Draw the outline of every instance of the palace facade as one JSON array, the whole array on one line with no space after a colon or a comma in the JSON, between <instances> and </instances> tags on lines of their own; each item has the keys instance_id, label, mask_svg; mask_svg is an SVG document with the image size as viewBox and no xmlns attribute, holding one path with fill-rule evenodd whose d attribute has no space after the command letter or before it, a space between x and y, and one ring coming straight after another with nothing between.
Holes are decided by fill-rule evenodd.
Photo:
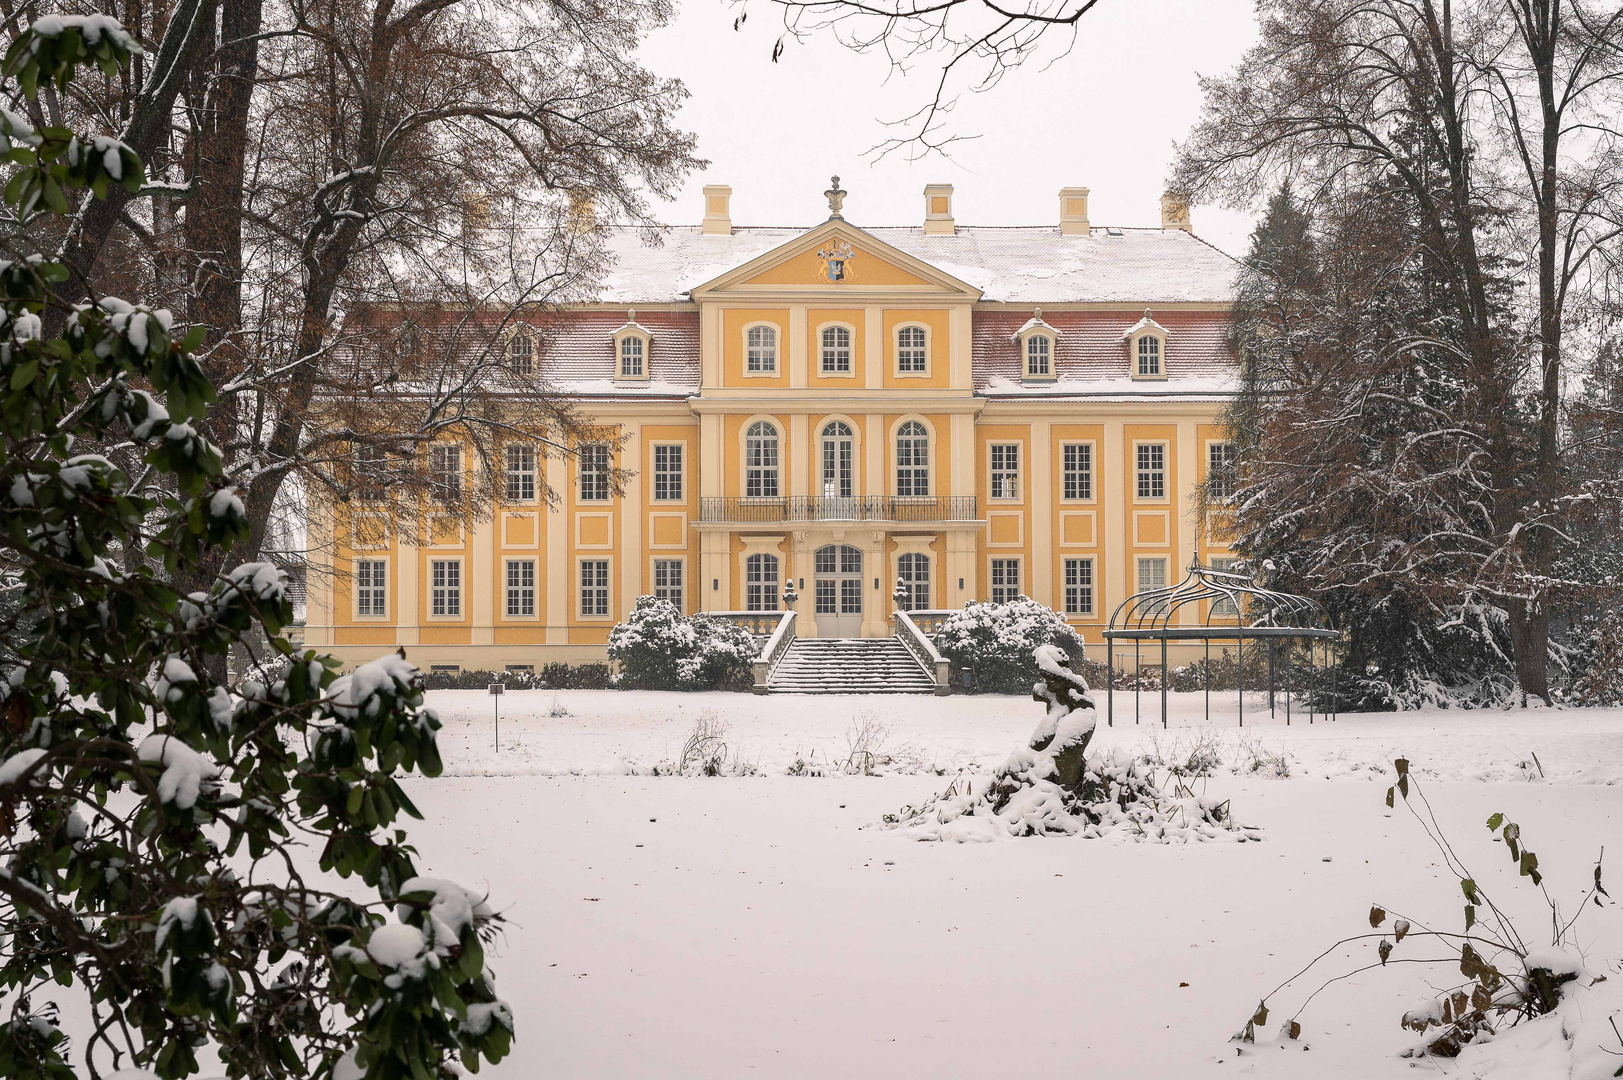
<instances>
[{"instance_id":1,"label":"palace facade","mask_svg":"<svg viewBox=\"0 0 1623 1080\"><path fill-rule=\"evenodd\" d=\"M828 221L811 229L733 227L727 187L708 186L702 225L668 230L661 246L647 246L632 229L609 233L614 263L597 301L564 311L541 347L521 332L509 343L516 362L540 361L552 385L622 440L564 458L506 446L504 499L477 520L436 524L420 546L394 539L362 546L341 521L311 522L334 572L311 574L307 641L353 663L403 645L421 667L501 670L603 658L609 631L641 594L665 595L685 611L778 611L792 581L799 637L886 637L894 608L942 609L1027 595L1061 612L1093 644L1114 607L1137 590L1175 583L1191 559L1221 566L1229 556L1220 534L1200 518L1199 486L1222 487L1233 454L1216 418L1236 382L1225 329L1236 264L1193 234L1184 204L1164 197L1161 228L1105 228L1089 223L1087 188L1061 190L1058 220L1044 227L958 226L948 184L926 187L921 224L864 229L844 220L836 182ZM609 463L629 473L620 493L606 481ZM543 482L561 495L554 507L537 498Z\"/></svg>"}]
</instances>

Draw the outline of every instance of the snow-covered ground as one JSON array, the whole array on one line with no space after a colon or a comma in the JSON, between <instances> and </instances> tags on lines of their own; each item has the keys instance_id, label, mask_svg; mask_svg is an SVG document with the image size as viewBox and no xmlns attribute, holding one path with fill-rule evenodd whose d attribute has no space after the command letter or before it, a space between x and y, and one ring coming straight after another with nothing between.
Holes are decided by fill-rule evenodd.
<instances>
[{"instance_id":1,"label":"snow-covered ground","mask_svg":"<svg viewBox=\"0 0 1623 1080\"><path fill-rule=\"evenodd\" d=\"M1262 702L1248 700L1245 732L1235 729L1232 698L1207 727L1200 696L1176 697L1171 730L1148 725L1157 703L1145 697L1142 725L1132 725L1131 699L1094 743L1173 756L1214 745L1222 763L1204 784L1265 834L1265 843L1155 846L1054 838L943 846L871 826L884 814L940 791L959 768L993 765L1028 737L1041 708L1024 697L771 697L583 692L511 692L501 699L501 752L494 751L490 698L474 692L435 692L447 776L407 784L427 820L411 827L423 871L485 888L510 922L491 962L518 1021L518 1043L497 1077L927 1077L1064 1072L1094 1077L1316 1076L1331 1080L1415 1076L1399 1017L1449 980L1445 969L1398 965L1332 986L1302 1016L1303 1042L1238 1054L1229 1042L1264 994L1336 939L1365 930L1371 903L1454 930L1461 921L1461 893L1414 822L1383 805L1393 755L1411 758L1443 825L1479 880L1540 934L1550 916L1482 826L1495 810L1518 820L1556 898L1577 900L1601 845L1623 849L1623 711L1546 711L1347 716L1334 723L1261 722ZM1554 1025L1419 1071L1504 1080L1572 1076ZM729 759L752 765L754 776L655 777L705 712L728 722ZM784 776L796 761L842 762L867 713L886 727L887 776ZM1623 985L1607 958L1623 958L1623 914L1591 909L1578 926L1593 968ZM1267 1040L1304 994L1275 997ZM1621 1044L1589 1048L1589 1060L1623 1064Z\"/></svg>"}]
</instances>

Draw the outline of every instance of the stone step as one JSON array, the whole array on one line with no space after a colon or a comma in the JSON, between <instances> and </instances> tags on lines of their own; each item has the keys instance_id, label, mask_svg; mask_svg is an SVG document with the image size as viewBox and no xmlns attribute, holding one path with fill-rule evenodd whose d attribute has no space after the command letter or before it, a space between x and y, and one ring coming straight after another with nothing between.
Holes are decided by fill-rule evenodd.
<instances>
[{"instance_id":1,"label":"stone step","mask_svg":"<svg viewBox=\"0 0 1623 1080\"><path fill-rule=\"evenodd\" d=\"M861 639L813 638L794 641L769 681L768 688L771 692L813 694L872 693L932 693L935 688L934 680L899 641L893 638Z\"/></svg>"}]
</instances>

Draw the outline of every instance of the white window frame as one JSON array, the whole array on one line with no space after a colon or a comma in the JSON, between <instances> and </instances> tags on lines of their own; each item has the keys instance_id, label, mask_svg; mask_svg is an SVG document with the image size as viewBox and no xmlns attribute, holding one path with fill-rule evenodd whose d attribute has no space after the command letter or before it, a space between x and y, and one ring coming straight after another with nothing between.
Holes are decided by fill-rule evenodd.
<instances>
[{"instance_id":1,"label":"white window frame","mask_svg":"<svg viewBox=\"0 0 1623 1080\"><path fill-rule=\"evenodd\" d=\"M817 373L820 378L848 378L855 379L857 374L857 355L856 344L858 339L855 329L851 324L840 322L821 323L817 328L816 335L818 364ZM834 330L843 330L847 338L845 349L847 362L846 370L827 367L828 355L830 351L837 353L840 347L825 345L825 335Z\"/></svg>"},{"instance_id":2,"label":"white window frame","mask_svg":"<svg viewBox=\"0 0 1623 1080\"><path fill-rule=\"evenodd\" d=\"M461 621L463 617L463 560L459 557L431 558L429 562L429 619ZM439 576L442 570L446 571L443 580Z\"/></svg>"},{"instance_id":3,"label":"white window frame","mask_svg":"<svg viewBox=\"0 0 1623 1080\"><path fill-rule=\"evenodd\" d=\"M671 601L679 612L685 612L686 586L685 559L681 558L658 558L653 560L652 571L653 595ZM675 581L671 582L671 573L674 569ZM662 574L666 580L661 581Z\"/></svg>"},{"instance_id":4,"label":"white window frame","mask_svg":"<svg viewBox=\"0 0 1623 1080\"><path fill-rule=\"evenodd\" d=\"M649 343L647 338L639 334L632 333L621 336L617 344L617 378L623 380L646 380L648 376L648 361ZM634 361L635 370L628 369Z\"/></svg>"},{"instance_id":5,"label":"white window frame","mask_svg":"<svg viewBox=\"0 0 1623 1080\"><path fill-rule=\"evenodd\" d=\"M461 499L463 474L461 445L454 443L434 443L430 448L431 488L437 501L447 503Z\"/></svg>"},{"instance_id":6,"label":"white window frame","mask_svg":"<svg viewBox=\"0 0 1623 1080\"><path fill-rule=\"evenodd\" d=\"M1237 605L1226 596L1212 601L1210 614L1214 618L1238 618L1240 613ZM1210 555L1208 559L1208 565L1212 570L1230 572L1239 561L1236 556Z\"/></svg>"},{"instance_id":7,"label":"white window frame","mask_svg":"<svg viewBox=\"0 0 1623 1080\"><path fill-rule=\"evenodd\" d=\"M532 376L536 373L535 336L526 330L519 330L510 335L505 346L507 368L511 374L518 376Z\"/></svg>"},{"instance_id":8,"label":"white window frame","mask_svg":"<svg viewBox=\"0 0 1623 1080\"><path fill-rule=\"evenodd\" d=\"M1022 442L995 441L987 443L988 479L988 501L1011 503L1020 503L1023 486L1023 472L1024 458ZM1015 456L1015 465L1012 471L1006 466L1000 469L997 462L999 448L1013 448ZM1008 486L1000 495L998 480L999 476L1011 478ZM1012 486L1012 492L1007 489Z\"/></svg>"},{"instance_id":9,"label":"white window frame","mask_svg":"<svg viewBox=\"0 0 1623 1080\"><path fill-rule=\"evenodd\" d=\"M503 564L503 618L511 620L528 620L538 618L537 589L537 560L533 558L506 558ZM529 576L528 585L524 580L524 572L527 567ZM525 611L526 601L530 610Z\"/></svg>"},{"instance_id":10,"label":"white window frame","mask_svg":"<svg viewBox=\"0 0 1623 1080\"><path fill-rule=\"evenodd\" d=\"M746 499L778 499L782 490L781 478L783 434L776 423L765 418L751 419L744 424L742 490ZM752 442L756 439L761 439L760 454L761 460L759 464L752 463ZM771 433L769 444L764 431L761 435L754 434L756 428L763 426ZM771 448L770 464L766 463L766 451L768 444ZM756 482L756 491L751 491L752 475Z\"/></svg>"},{"instance_id":11,"label":"white window frame","mask_svg":"<svg viewBox=\"0 0 1623 1080\"><path fill-rule=\"evenodd\" d=\"M1062 502L1073 503L1093 503L1096 499L1096 443L1092 440L1066 440L1061 443L1060 465L1061 479L1060 494ZM1084 451L1087 460L1086 468L1077 474L1082 478L1081 487L1085 493L1071 495L1070 481L1073 473L1067 462L1067 454L1074 449Z\"/></svg>"},{"instance_id":12,"label":"white window frame","mask_svg":"<svg viewBox=\"0 0 1623 1080\"><path fill-rule=\"evenodd\" d=\"M893 373L896 378L917 378L926 379L930 377L932 368L932 335L930 325L923 323L912 322L898 325L893 329L892 342L894 352ZM917 330L924 338L921 346L907 346L909 352L922 351L921 361L923 365L916 369L903 367L902 362L903 351L902 336L904 332Z\"/></svg>"},{"instance_id":13,"label":"white window frame","mask_svg":"<svg viewBox=\"0 0 1623 1080\"><path fill-rule=\"evenodd\" d=\"M899 498L929 498L933 491L933 470L932 465L933 435L928 425L918 418L905 418L897 424L892 441L893 479L895 496ZM922 456L904 465L902 458L903 439L916 441L923 440ZM912 491L903 492L903 469L909 469ZM919 434L904 435L903 430L912 424L918 427ZM921 476L923 482L921 491L918 482Z\"/></svg>"},{"instance_id":14,"label":"white window frame","mask_svg":"<svg viewBox=\"0 0 1623 1080\"><path fill-rule=\"evenodd\" d=\"M1095 616L1097 611L1096 590L1096 564L1093 556L1066 556L1062 564L1062 580L1064 611L1069 618L1090 618ZM1086 573L1086 584L1079 580L1084 568ZM1085 603L1073 603L1073 600L1085 600ZM1074 576L1077 580L1073 580L1073 569L1077 572Z\"/></svg>"},{"instance_id":15,"label":"white window frame","mask_svg":"<svg viewBox=\"0 0 1623 1080\"><path fill-rule=\"evenodd\" d=\"M1167 376L1167 336L1152 329L1134 335L1129 341L1130 348L1129 353L1130 372L1133 379L1152 380L1165 380ZM1155 364L1153 370L1145 370L1145 361L1153 356ZM1146 339L1155 342L1153 350L1146 350L1145 345Z\"/></svg>"},{"instance_id":16,"label":"white window frame","mask_svg":"<svg viewBox=\"0 0 1623 1080\"><path fill-rule=\"evenodd\" d=\"M1206 495L1214 502L1226 503L1233 499L1237 489L1236 458L1234 441L1229 439L1215 439L1206 441ZM1213 481L1217 475L1226 475L1226 482L1222 491L1214 490ZM1214 457L1221 448L1226 459L1221 471L1214 461Z\"/></svg>"},{"instance_id":17,"label":"white window frame","mask_svg":"<svg viewBox=\"0 0 1623 1080\"><path fill-rule=\"evenodd\" d=\"M611 619L613 606L611 561L606 558L582 558L577 560L577 610L581 619L586 620ZM588 567L591 567L592 580L587 582Z\"/></svg>"},{"instance_id":18,"label":"white window frame","mask_svg":"<svg viewBox=\"0 0 1623 1080\"><path fill-rule=\"evenodd\" d=\"M576 456L577 478L577 503L603 504L612 501L613 495L610 477L613 467L613 456L611 446L603 443L589 443L578 447ZM588 481L593 481L592 490L588 492Z\"/></svg>"},{"instance_id":19,"label":"white window frame","mask_svg":"<svg viewBox=\"0 0 1623 1080\"><path fill-rule=\"evenodd\" d=\"M686 501L685 467L686 463L686 442L656 442L651 444L650 457L650 501L661 503L682 503ZM662 450L666 452L666 463L661 467L660 458ZM670 469L670 460L673 454L676 462L675 470ZM661 479L666 483L665 494L660 493Z\"/></svg>"},{"instance_id":20,"label":"white window frame","mask_svg":"<svg viewBox=\"0 0 1623 1080\"><path fill-rule=\"evenodd\" d=\"M385 558L364 558L354 560L353 585L353 603L354 618L358 620L387 620L389 616L389 560Z\"/></svg>"},{"instance_id":21,"label":"white window frame","mask_svg":"<svg viewBox=\"0 0 1623 1080\"><path fill-rule=\"evenodd\" d=\"M1167 556L1138 556L1135 560L1135 595L1166 588L1168 586L1169 560ZM1145 578L1146 568L1159 564L1160 582L1147 582ZM1164 600L1151 605L1147 610L1158 612L1165 610L1166 604Z\"/></svg>"},{"instance_id":22,"label":"white window frame","mask_svg":"<svg viewBox=\"0 0 1623 1080\"><path fill-rule=\"evenodd\" d=\"M1134 441L1134 501L1138 503L1164 503L1168 501L1168 493L1170 489L1168 460L1169 454L1169 444L1163 440ZM1145 468L1143 452L1157 448L1160 452L1160 469ZM1157 479L1160 487L1159 493L1154 492ZM1147 483L1150 494L1144 494Z\"/></svg>"},{"instance_id":23,"label":"white window frame","mask_svg":"<svg viewBox=\"0 0 1623 1080\"><path fill-rule=\"evenodd\" d=\"M756 552L746 556L744 560L745 611L777 612L781 606L780 594L783 577L783 560L779 555L769 552ZM770 592L765 588L769 581L765 575L766 560L770 560L773 570Z\"/></svg>"},{"instance_id":24,"label":"white window frame","mask_svg":"<svg viewBox=\"0 0 1623 1080\"><path fill-rule=\"evenodd\" d=\"M924 552L905 552L897 556L897 578L906 588L908 599L902 606L902 610L912 611L919 610L930 610L933 597L932 562L931 554ZM904 567L915 567L919 564L922 559L923 571L922 577L909 578L904 573ZM917 602L922 595L923 603Z\"/></svg>"},{"instance_id":25,"label":"white window frame","mask_svg":"<svg viewBox=\"0 0 1623 1080\"><path fill-rule=\"evenodd\" d=\"M1019 599L1023 594L1021 583L1023 578L1022 558L1013 556L1000 557L988 559L988 598L995 603L1007 603ZM1011 569L1013 574L1012 585L1007 579ZM1002 583L997 580L1000 573L1006 578Z\"/></svg>"},{"instance_id":26,"label":"white window frame","mask_svg":"<svg viewBox=\"0 0 1623 1080\"><path fill-rule=\"evenodd\" d=\"M1023 378L1027 380L1050 381L1057 377L1055 367L1057 348L1057 341L1051 334L1037 330L1026 333L1022 340L1022 366ZM1047 370L1037 371L1033 364L1034 352L1041 352ZM1043 343L1040 351L1033 348L1039 342Z\"/></svg>"},{"instance_id":27,"label":"white window frame","mask_svg":"<svg viewBox=\"0 0 1623 1080\"><path fill-rule=\"evenodd\" d=\"M742 328L743 344L743 376L747 378L776 378L780 375L779 354L782 338L782 329L775 323L765 321L749 322ZM758 330L771 332L772 344L751 345L751 334ZM751 368L756 358L752 353L760 353L759 359L762 366Z\"/></svg>"},{"instance_id":28,"label":"white window frame","mask_svg":"<svg viewBox=\"0 0 1623 1080\"><path fill-rule=\"evenodd\" d=\"M507 503L535 503L538 495L538 473L536 449L532 444L518 443L504 447L504 494Z\"/></svg>"}]
</instances>

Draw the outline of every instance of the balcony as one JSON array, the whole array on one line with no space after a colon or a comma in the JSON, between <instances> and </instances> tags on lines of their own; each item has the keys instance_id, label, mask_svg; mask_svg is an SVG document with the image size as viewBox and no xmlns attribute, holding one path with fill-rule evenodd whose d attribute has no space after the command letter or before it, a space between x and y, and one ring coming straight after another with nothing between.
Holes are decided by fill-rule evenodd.
<instances>
[{"instance_id":1,"label":"balcony","mask_svg":"<svg viewBox=\"0 0 1623 1080\"><path fill-rule=\"evenodd\" d=\"M776 498L708 497L700 499L699 522L704 523L774 524L836 522L932 523L953 522L971 522L977 520L977 497L971 496L919 497L864 496L859 497L792 496Z\"/></svg>"}]
</instances>

